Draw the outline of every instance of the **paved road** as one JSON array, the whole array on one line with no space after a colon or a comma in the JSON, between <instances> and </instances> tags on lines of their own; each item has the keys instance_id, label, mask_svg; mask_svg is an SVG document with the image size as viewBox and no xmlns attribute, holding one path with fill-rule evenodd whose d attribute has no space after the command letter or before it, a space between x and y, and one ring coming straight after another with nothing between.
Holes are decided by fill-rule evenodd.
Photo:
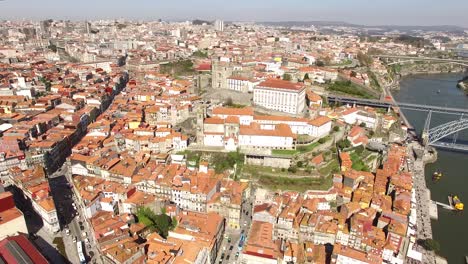
<instances>
[{"instance_id":1,"label":"paved road","mask_svg":"<svg viewBox=\"0 0 468 264\"><path fill-rule=\"evenodd\" d=\"M97 249L93 238L90 231L81 206L77 200L69 178L69 168L67 163L65 162L61 168L51 175L49 177L49 182L51 187L51 191L57 206L58 214L59 219L63 236L64 243L67 249L67 256L72 263L79 263L79 259L77 250L76 241L81 241L85 242L86 238L90 243L84 243L85 247L84 249L87 260L91 263L100 263L99 256L96 256ZM66 234L66 230L69 230L69 235ZM83 235L85 231L86 235L84 237Z\"/></svg>"},{"instance_id":2,"label":"paved road","mask_svg":"<svg viewBox=\"0 0 468 264\"><path fill-rule=\"evenodd\" d=\"M226 229L224 238L222 243L215 263L240 263L242 251L243 250L238 247L240 239L242 233L247 240L252 220L251 218L253 209L253 191L251 191L251 196L245 202L243 211L241 217L241 226L240 230ZM230 242L228 241L230 237ZM235 255L238 254L238 257Z\"/></svg>"}]
</instances>

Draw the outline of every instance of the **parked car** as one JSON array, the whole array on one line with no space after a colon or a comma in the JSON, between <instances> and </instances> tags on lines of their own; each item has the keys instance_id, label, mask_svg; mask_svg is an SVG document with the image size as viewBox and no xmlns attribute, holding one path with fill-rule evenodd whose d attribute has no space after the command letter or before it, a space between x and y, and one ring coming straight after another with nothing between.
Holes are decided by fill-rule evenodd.
<instances>
[{"instance_id":1,"label":"parked car","mask_svg":"<svg viewBox=\"0 0 468 264\"><path fill-rule=\"evenodd\" d=\"M70 234L70 233L69 229L65 229L65 232L68 237Z\"/></svg>"}]
</instances>

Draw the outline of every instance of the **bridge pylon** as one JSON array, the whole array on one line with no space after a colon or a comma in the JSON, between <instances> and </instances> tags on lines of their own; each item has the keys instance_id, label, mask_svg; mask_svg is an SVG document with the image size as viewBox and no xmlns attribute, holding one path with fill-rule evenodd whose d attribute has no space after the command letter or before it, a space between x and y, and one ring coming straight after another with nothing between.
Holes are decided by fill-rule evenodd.
<instances>
[{"instance_id":1,"label":"bridge pylon","mask_svg":"<svg viewBox=\"0 0 468 264\"><path fill-rule=\"evenodd\" d=\"M425 123L424 128L422 132L421 139L422 137L422 142L423 146L427 146L430 142L429 141L429 133L431 118L432 114L432 110L431 109L428 113Z\"/></svg>"}]
</instances>

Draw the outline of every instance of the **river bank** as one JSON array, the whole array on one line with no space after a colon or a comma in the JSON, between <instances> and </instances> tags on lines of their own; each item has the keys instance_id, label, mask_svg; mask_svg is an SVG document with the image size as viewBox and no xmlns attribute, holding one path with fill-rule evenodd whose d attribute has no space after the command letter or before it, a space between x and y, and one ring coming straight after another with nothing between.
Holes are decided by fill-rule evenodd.
<instances>
[{"instance_id":1,"label":"river bank","mask_svg":"<svg viewBox=\"0 0 468 264\"><path fill-rule=\"evenodd\" d=\"M426 75L449 74L461 74L467 71L466 67L461 65L445 64L420 64L412 63L414 64L398 65L398 67L392 66L391 71L394 73L390 74L394 80L394 84L399 84L404 77L408 77L416 75ZM399 90L399 85L392 85L389 90ZM462 83L468 88L468 83Z\"/></svg>"},{"instance_id":2,"label":"river bank","mask_svg":"<svg viewBox=\"0 0 468 264\"><path fill-rule=\"evenodd\" d=\"M468 183L468 178L465 173L466 167L467 153L437 149L437 157L427 157L422 164L417 164L421 170L415 176L415 189L419 189L421 207L418 211L418 226L423 225L420 221L424 222L425 230L423 234L428 234L428 217L424 207L429 207L430 200L447 203L447 195L456 194L464 201L468 201L468 191L465 187ZM400 90L392 91L395 100L400 102L441 106L449 106L463 108L468 108L468 98L461 90L456 88L457 81L464 77L460 74L452 74L436 74L408 75L400 80ZM441 251L437 253L446 258L448 262L457 264L465 263L464 256L468 254L468 229L464 228L468 219L468 215L456 213L450 210L438 208L438 221L433 220L430 222L432 237L441 244ZM415 129L417 134L420 134L424 126L427 113L415 111L403 110L406 116ZM431 128L439 125L460 118L456 116L432 113ZM466 142L468 138L468 131L459 131L457 140ZM432 181L432 173L438 170L443 173L443 178L438 181ZM427 187L430 192L430 198L424 190L423 186ZM429 202L421 202L425 198ZM422 217L423 213L427 216Z\"/></svg>"},{"instance_id":3,"label":"river bank","mask_svg":"<svg viewBox=\"0 0 468 264\"><path fill-rule=\"evenodd\" d=\"M413 176L413 190L412 194L414 203L411 208L415 209L416 225L416 236L417 240L433 239L433 235L431 221L431 214L430 210L431 198L430 190L427 188L425 180L425 163L428 159L433 160L433 157L427 156L422 145L416 142L408 145L408 157L412 157L412 154L416 154L416 158L412 158L411 160ZM436 263L436 256L433 251L429 251L416 244L414 246L417 251L422 253L422 257L423 263L434 264Z\"/></svg>"},{"instance_id":4,"label":"river bank","mask_svg":"<svg viewBox=\"0 0 468 264\"><path fill-rule=\"evenodd\" d=\"M457 86L458 88L462 89L465 93L466 94L468 95L468 76L467 76L462 79L458 81Z\"/></svg>"},{"instance_id":5,"label":"river bank","mask_svg":"<svg viewBox=\"0 0 468 264\"><path fill-rule=\"evenodd\" d=\"M414 75L427 74L431 75L447 73L462 73L466 71L462 68L464 67L458 67L450 70L445 69L433 70L414 70L406 72L400 73L401 76L409 76Z\"/></svg>"}]
</instances>

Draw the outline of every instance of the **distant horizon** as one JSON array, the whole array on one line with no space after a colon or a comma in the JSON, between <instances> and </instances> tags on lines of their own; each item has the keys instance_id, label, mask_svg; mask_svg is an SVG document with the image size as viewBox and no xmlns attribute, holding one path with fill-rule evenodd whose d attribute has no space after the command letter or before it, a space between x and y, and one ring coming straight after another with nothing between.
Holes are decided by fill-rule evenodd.
<instances>
[{"instance_id":1,"label":"distant horizon","mask_svg":"<svg viewBox=\"0 0 468 264\"><path fill-rule=\"evenodd\" d=\"M340 23L347 24L351 26L379 27L448 27L458 27L463 29L468 30L468 26L459 25L453 24L429 24L425 25L417 24L373 24L355 23L346 21L328 20L257 20L223 20L222 18L212 19L199 18L181 19L174 19L150 18L142 19L122 17L108 18L75 19L58 18L50 17L45 17L34 19L28 18L6 19L0 19L0 21L12 21L10 22L29 21L38 22L50 19L56 21L67 21L76 22L95 21L104 20L102 21L111 20L123 20L133 22L137 22L141 21L146 22L154 22L160 20L164 22L171 22L180 23L190 21L198 20L202 21L213 22L217 20L221 20L227 23L311 23L315 22L324 23Z\"/></svg>"},{"instance_id":2,"label":"distant horizon","mask_svg":"<svg viewBox=\"0 0 468 264\"><path fill-rule=\"evenodd\" d=\"M161 19L165 21L182 21L198 19L212 21L218 19L226 21L253 22L289 22L293 21L304 22L316 21L333 22L342 22L356 25L373 26L456 26L468 29L468 20L465 15L468 9L468 0L452 0L448 2L436 1L429 3L424 0L404 0L382 1L356 0L329 0L325 3L306 0L269 0L268 2L260 0L240 0L233 2L226 2L214 0L200 0L196 1L184 0L139 0L135 1L123 0L80 0L79 3L61 0L5 0L0 2L0 19L5 20L42 20L47 19L80 21L91 20L127 19L136 21L141 20L148 21Z\"/></svg>"}]
</instances>

